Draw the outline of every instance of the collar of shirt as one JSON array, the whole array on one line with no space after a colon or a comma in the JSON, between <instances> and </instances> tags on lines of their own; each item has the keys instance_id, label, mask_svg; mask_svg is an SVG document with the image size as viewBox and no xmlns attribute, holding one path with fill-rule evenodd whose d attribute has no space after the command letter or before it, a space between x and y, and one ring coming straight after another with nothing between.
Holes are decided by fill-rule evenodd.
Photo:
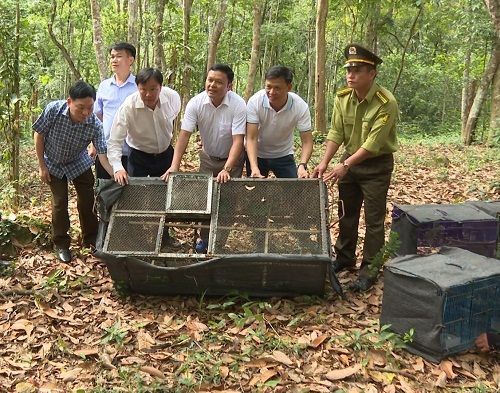
<instances>
[{"instance_id":1,"label":"collar of shirt","mask_svg":"<svg viewBox=\"0 0 500 393\"><path fill-rule=\"evenodd\" d=\"M125 86L127 83L135 84L135 76L131 73L129 73L129 75L125 82L123 84L119 85L116 80L116 75L114 74L110 79L109 85L113 84L119 87Z\"/></svg>"},{"instance_id":2,"label":"collar of shirt","mask_svg":"<svg viewBox=\"0 0 500 393\"><path fill-rule=\"evenodd\" d=\"M276 112L279 112L292 109L293 103L293 99L291 95L289 93L287 96L287 102L283 108ZM265 93L264 93L263 97L263 101L262 103L263 107L267 109L271 109L269 99Z\"/></svg>"},{"instance_id":3,"label":"collar of shirt","mask_svg":"<svg viewBox=\"0 0 500 393\"><path fill-rule=\"evenodd\" d=\"M204 93L205 95L202 103L203 105L212 104L213 106L211 99L205 91ZM220 105L218 106L222 105L229 106L229 90L225 95Z\"/></svg>"},{"instance_id":4,"label":"collar of shirt","mask_svg":"<svg viewBox=\"0 0 500 393\"><path fill-rule=\"evenodd\" d=\"M375 94L379 89L379 87L377 83L373 82L372 86L371 87L363 101L360 102L366 101L369 104L372 100ZM353 100L358 101L354 88L351 93L351 100Z\"/></svg>"}]
</instances>

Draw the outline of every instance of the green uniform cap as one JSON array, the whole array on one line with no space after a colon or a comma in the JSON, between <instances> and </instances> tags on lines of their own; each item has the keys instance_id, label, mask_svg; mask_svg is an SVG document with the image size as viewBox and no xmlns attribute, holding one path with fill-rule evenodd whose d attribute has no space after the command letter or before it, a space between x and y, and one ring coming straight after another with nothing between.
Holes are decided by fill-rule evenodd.
<instances>
[{"instance_id":1,"label":"green uniform cap","mask_svg":"<svg viewBox=\"0 0 500 393\"><path fill-rule=\"evenodd\" d=\"M346 58L346 64L342 67L346 68L359 66L364 64L368 64L376 67L377 65L382 63L382 59L367 49L357 44L350 44L345 47L344 54Z\"/></svg>"}]
</instances>

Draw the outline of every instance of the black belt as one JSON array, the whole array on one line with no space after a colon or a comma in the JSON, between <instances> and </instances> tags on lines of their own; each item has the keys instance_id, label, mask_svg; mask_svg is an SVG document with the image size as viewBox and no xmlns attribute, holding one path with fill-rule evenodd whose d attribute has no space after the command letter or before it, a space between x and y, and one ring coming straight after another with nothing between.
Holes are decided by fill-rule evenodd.
<instances>
[{"instance_id":1,"label":"black belt","mask_svg":"<svg viewBox=\"0 0 500 393\"><path fill-rule=\"evenodd\" d=\"M129 148L135 152L139 153L144 156L151 157L158 157L164 155L168 152L169 149L172 149L172 147L170 144L167 149L162 152L158 153L148 153L131 147Z\"/></svg>"},{"instance_id":2,"label":"black belt","mask_svg":"<svg viewBox=\"0 0 500 393\"><path fill-rule=\"evenodd\" d=\"M209 154L209 156L212 160L219 161L226 161L228 157L224 157L226 158L211 156Z\"/></svg>"}]
</instances>

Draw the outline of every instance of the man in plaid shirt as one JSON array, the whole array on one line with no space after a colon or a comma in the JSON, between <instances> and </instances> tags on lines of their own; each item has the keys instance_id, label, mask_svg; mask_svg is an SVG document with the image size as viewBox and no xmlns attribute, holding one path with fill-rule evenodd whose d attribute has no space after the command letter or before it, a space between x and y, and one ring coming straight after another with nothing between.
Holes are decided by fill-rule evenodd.
<instances>
[{"instance_id":1,"label":"man in plaid shirt","mask_svg":"<svg viewBox=\"0 0 500 393\"><path fill-rule=\"evenodd\" d=\"M113 173L106 156L106 148L101 121L93 113L93 107L96 96L94 87L82 81L78 81L70 88L68 100L60 100L49 103L33 125L36 152L39 165L39 173L42 181L50 186L52 197L52 227L54 248L60 260L68 263L72 258L69 250L71 239L68 233L70 226L68 210L68 181L73 182L77 195L77 205L82 233L82 246L87 247L95 247L98 225L97 218L93 211L94 193L94 178L91 168L94 162L87 152L87 148L92 141L96 149L98 158L105 169L112 175Z\"/></svg>"}]
</instances>

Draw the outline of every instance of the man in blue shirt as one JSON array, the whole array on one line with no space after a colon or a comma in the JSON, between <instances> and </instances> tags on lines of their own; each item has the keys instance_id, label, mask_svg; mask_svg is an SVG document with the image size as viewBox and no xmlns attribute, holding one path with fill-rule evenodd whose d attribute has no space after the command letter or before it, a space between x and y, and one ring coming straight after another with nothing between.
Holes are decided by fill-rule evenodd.
<instances>
[{"instance_id":1,"label":"man in blue shirt","mask_svg":"<svg viewBox=\"0 0 500 393\"><path fill-rule=\"evenodd\" d=\"M109 139L111 127L116 112L127 97L137 91L137 87L135 77L131 72L131 68L135 60L136 52L136 48L131 44L124 42L113 44L109 50L111 68L113 72L113 76L102 81L98 88L94 108L94 112L103 123L103 130L106 143ZM96 160L96 174L97 178L110 179L109 175L104 169L98 160ZM127 167L127 157L129 153L129 148L125 143L123 147L122 163L125 168Z\"/></svg>"},{"instance_id":2,"label":"man in blue shirt","mask_svg":"<svg viewBox=\"0 0 500 393\"><path fill-rule=\"evenodd\" d=\"M112 174L112 169L107 159L105 142L101 122L92 112L96 94L94 87L82 81L78 81L70 88L67 100L60 100L49 103L33 125L36 152L39 165L39 174L42 181L50 186L52 197L52 227L54 247L58 256L63 262L71 261L70 245L71 239L68 233L70 226L68 211L68 181L73 182L77 195L77 207L79 215L82 233L82 246L87 247L95 246L98 227L97 218L93 211L94 195L94 177L91 169L93 161L86 150L90 143L95 146L99 160L108 173Z\"/></svg>"}]
</instances>

